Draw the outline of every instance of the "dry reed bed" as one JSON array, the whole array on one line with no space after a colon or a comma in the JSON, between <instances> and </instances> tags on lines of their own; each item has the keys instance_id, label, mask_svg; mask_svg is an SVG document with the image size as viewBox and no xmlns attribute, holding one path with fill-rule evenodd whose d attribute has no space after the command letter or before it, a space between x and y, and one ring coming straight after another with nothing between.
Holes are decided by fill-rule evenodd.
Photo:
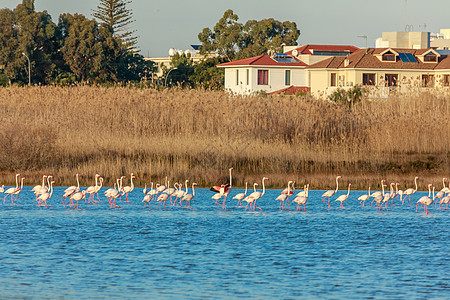
<instances>
[{"instance_id":1,"label":"dry reed bed","mask_svg":"<svg viewBox=\"0 0 450 300\"><path fill-rule=\"evenodd\" d=\"M382 177L389 177L409 186L415 174L423 176L437 185L442 185L442 177L450 174L450 107L448 98L422 94L371 100L365 99L350 110L324 100L289 97L232 97L222 92L197 90L165 90L124 88L81 87L36 87L26 88L10 87L0 89L0 107L2 114L0 127L0 181L11 184L14 172L19 171L27 174L29 184L33 185L43 173L51 173L57 176L59 184L73 184L73 174L79 172L86 175L82 180L83 185L91 184L93 174L100 172L111 186L114 178L133 172L138 175L138 183L158 181L167 176L173 181L188 178L204 185L227 180L227 168L235 166L236 184L243 185L245 181L259 180L262 175L270 175L270 187L280 187L291 177L300 183L309 182L316 188L326 188L334 184L334 174L340 174L350 179L355 187L366 188L368 184L377 185Z\"/></svg>"}]
</instances>

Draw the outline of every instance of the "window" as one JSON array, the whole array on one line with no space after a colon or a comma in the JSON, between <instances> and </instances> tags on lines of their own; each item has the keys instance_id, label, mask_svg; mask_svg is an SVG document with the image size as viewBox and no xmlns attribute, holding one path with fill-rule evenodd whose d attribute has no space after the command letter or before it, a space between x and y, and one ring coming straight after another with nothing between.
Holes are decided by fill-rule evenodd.
<instances>
[{"instance_id":1,"label":"window","mask_svg":"<svg viewBox=\"0 0 450 300\"><path fill-rule=\"evenodd\" d=\"M434 75L422 75L422 87L434 87Z\"/></svg>"},{"instance_id":2,"label":"window","mask_svg":"<svg viewBox=\"0 0 450 300\"><path fill-rule=\"evenodd\" d=\"M246 73L246 85L249 85L249 71L247 68Z\"/></svg>"},{"instance_id":3,"label":"window","mask_svg":"<svg viewBox=\"0 0 450 300\"><path fill-rule=\"evenodd\" d=\"M395 61L395 55L391 53L385 53L387 54L383 54L382 59L384 61Z\"/></svg>"},{"instance_id":4,"label":"window","mask_svg":"<svg viewBox=\"0 0 450 300\"><path fill-rule=\"evenodd\" d=\"M258 85L268 85L268 70L258 70Z\"/></svg>"},{"instance_id":5,"label":"window","mask_svg":"<svg viewBox=\"0 0 450 300\"><path fill-rule=\"evenodd\" d=\"M286 70L285 73L285 85L290 85L291 83L291 72L290 70Z\"/></svg>"},{"instance_id":6,"label":"window","mask_svg":"<svg viewBox=\"0 0 450 300\"><path fill-rule=\"evenodd\" d=\"M430 53L424 56L424 61L427 62L436 62L437 58L436 55L432 54L434 53Z\"/></svg>"},{"instance_id":7,"label":"window","mask_svg":"<svg viewBox=\"0 0 450 300\"><path fill-rule=\"evenodd\" d=\"M448 75L443 75L443 86L448 86L446 87L450 86L450 75L446 74Z\"/></svg>"},{"instance_id":8,"label":"window","mask_svg":"<svg viewBox=\"0 0 450 300\"><path fill-rule=\"evenodd\" d=\"M315 50L313 53L313 55L326 56L348 56L350 53L350 51L333 51L319 50Z\"/></svg>"},{"instance_id":9,"label":"window","mask_svg":"<svg viewBox=\"0 0 450 300\"><path fill-rule=\"evenodd\" d=\"M331 73L330 84L330 86L334 87L337 86L336 77L337 77L336 73Z\"/></svg>"},{"instance_id":10,"label":"window","mask_svg":"<svg viewBox=\"0 0 450 300\"><path fill-rule=\"evenodd\" d=\"M373 73L363 73L363 85L375 85L375 74Z\"/></svg>"},{"instance_id":11,"label":"window","mask_svg":"<svg viewBox=\"0 0 450 300\"><path fill-rule=\"evenodd\" d=\"M239 70L236 70L236 85L239 85Z\"/></svg>"},{"instance_id":12,"label":"window","mask_svg":"<svg viewBox=\"0 0 450 300\"><path fill-rule=\"evenodd\" d=\"M385 74L386 87L387 86L391 87L393 86L397 86L398 76L398 74Z\"/></svg>"}]
</instances>

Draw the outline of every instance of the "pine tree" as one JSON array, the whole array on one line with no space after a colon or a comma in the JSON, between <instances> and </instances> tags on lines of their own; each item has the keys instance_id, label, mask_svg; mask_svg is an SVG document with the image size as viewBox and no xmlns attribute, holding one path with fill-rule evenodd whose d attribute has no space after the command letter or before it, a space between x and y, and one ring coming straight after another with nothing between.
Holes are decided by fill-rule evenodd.
<instances>
[{"instance_id":1,"label":"pine tree","mask_svg":"<svg viewBox=\"0 0 450 300\"><path fill-rule=\"evenodd\" d=\"M113 33L113 35L121 40L126 46L132 52L136 51L137 37L132 35L136 32L134 31L130 31L128 26L135 21L132 15L132 11L126 7L132 1L122 0L100 0L100 3L97 8L94 12L93 16L98 19L100 24L104 26Z\"/></svg>"}]
</instances>

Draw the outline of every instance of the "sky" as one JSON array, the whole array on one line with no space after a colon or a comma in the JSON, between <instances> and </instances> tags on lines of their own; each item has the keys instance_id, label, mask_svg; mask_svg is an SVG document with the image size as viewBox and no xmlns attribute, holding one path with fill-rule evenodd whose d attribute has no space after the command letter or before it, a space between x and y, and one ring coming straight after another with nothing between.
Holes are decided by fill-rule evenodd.
<instances>
[{"instance_id":1,"label":"sky","mask_svg":"<svg viewBox=\"0 0 450 300\"><path fill-rule=\"evenodd\" d=\"M376 38L381 37L383 31L404 31L405 25L412 25L414 31L423 31L438 32L443 28L450 28L449 10L450 12L450 0L340 0L286 0L282 1L264 0L170 0L166 1L150 0L132 0L128 7L132 10L135 21L131 28L136 31L140 53L146 57L168 57L168 49L173 48L184 50L189 49L191 44L199 44L197 35L206 27L212 28L228 9L232 9L239 18L239 22L243 24L249 20L257 20L273 18L279 21L294 21L301 33L298 41L298 45L313 44L352 45L365 48L365 39L357 36L367 36L367 47L374 47ZM36 11L47 10L56 24L61 13L80 13L90 18L99 1L95 0L35 0ZM0 8L15 8L22 0L0 0Z\"/></svg>"}]
</instances>

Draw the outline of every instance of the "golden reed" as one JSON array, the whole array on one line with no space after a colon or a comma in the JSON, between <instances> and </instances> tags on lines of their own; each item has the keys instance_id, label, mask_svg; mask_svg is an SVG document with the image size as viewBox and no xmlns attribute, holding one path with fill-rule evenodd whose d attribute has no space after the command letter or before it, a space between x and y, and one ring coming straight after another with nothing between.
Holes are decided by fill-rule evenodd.
<instances>
[{"instance_id":1,"label":"golden reed","mask_svg":"<svg viewBox=\"0 0 450 300\"><path fill-rule=\"evenodd\" d=\"M442 177L450 177L450 103L448 98L424 94L403 95L384 99L364 99L351 110L328 101L307 97L263 97L259 96L235 97L223 92L199 90L167 89L163 90L122 87L37 87L0 87L0 184L13 184L15 172L21 172L27 177L26 184L34 185L39 183L43 174L54 174L58 185L74 185L74 173L82 173L81 181L82 185L92 185L94 173L102 174L110 187L120 175L137 174L137 185L142 186L144 182L163 182L166 175L173 182L188 179L204 186L227 181L229 167L234 166L234 185L244 186L245 181L260 181L262 176L268 176L270 187L283 187L288 180L297 180L297 187L307 182L317 189L333 187L335 174L343 175L343 186L350 181L355 188L379 187L381 179L399 182L404 188L413 186L414 176L419 175L422 189L430 182L438 187L442 186Z\"/></svg>"}]
</instances>

